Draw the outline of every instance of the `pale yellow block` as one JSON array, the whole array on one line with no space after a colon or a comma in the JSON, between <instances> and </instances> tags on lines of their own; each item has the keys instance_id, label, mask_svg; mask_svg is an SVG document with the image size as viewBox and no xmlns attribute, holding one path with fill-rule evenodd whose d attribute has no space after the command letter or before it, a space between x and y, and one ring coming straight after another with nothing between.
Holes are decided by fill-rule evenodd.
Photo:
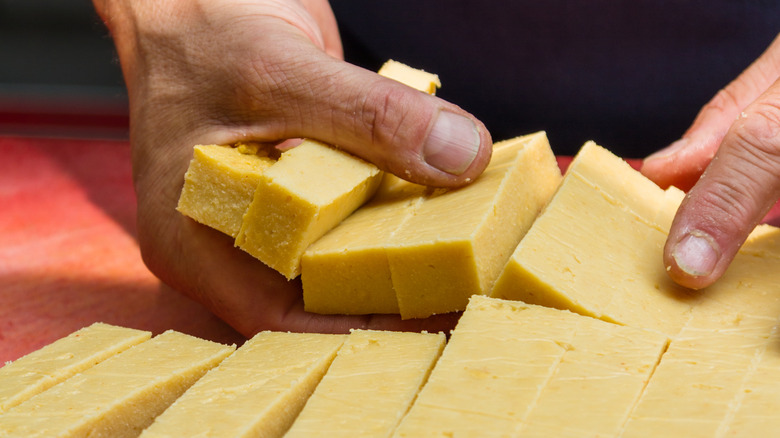
<instances>
[{"instance_id":1,"label":"pale yellow block","mask_svg":"<svg viewBox=\"0 0 780 438\"><path fill-rule=\"evenodd\" d=\"M596 187L575 172L567 174L557 193L518 246L496 284L492 296L559 308L630 326L655 330L673 337L684 326L698 295L673 283L669 278L662 263L662 252L666 237L653 223L638 216L604 189Z\"/></svg>"},{"instance_id":2,"label":"pale yellow block","mask_svg":"<svg viewBox=\"0 0 780 438\"><path fill-rule=\"evenodd\" d=\"M395 80L423 92L433 95L441 85L440 81L437 75L413 68L399 62L392 60L388 60L380 69L378 72L379 75Z\"/></svg>"},{"instance_id":3,"label":"pale yellow block","mask_svg":"<svg viewBox=\"0 0 780 438\"><path fill-rule=\"evenodd\" d=\"M765 346L773 321L767 318L745 316L731 320L711 318L703 314L696 314L692 319L698 327L686 327L672 343L662 359L645 391L625 427L622 437L684 436L689 437L716 437L733 406L741 399L745 381L750 375Z\"/></svg>"},{"instance_id":4,"label":"pale yellow block","mask_svg":"<svg viewBox=\"0 0 780 438\"><path fill-rule=\"evenodd\" d=\"M405 318L416 318L465 309L469 297L474 294L486 294L490 292L498 275L517 244L555 191L561 179L560 172L544 131L508 141L495 151L488 167L478 179L466 187L439 193L426 199L394 235L392 244L387 247L388 260L401 316Z\"/></svg>"},{"instance_id":5,"label":"pale yellow block","mask_svg":"<svg viewBox=\"0 0 780 438\"><path fill-rule=\"evenodd\" d=\"M369 199L374 193L381 179L381 173L377 167L330 146L309 139L299 145L283 153L278 161L262 174L253 199L245 215L235 244L289 279L297 277L300 272L300 259L307 247L335 226Z\"/></svg>"},{"instance_id":6,"label":"pale yellow block","mask_svg":"<svg viewBox=\"0 0 780 438\"><path fill-rule=\"evenodd\" d=\"M760 224L752 232L740 250L741 253L748 253L762 257L771 257L780 258L780 228L765 224Z\"/></svg>"},{"instance_id":7,"label":"pale yellow block","mask_svg":"<svg viewBox=\"0 0 780 438\"><path fill-rule=\"evenodd\" d=\"M261 332L248 341L216 368L210 371L186 392L141 435L145 438L160 437L280 437L288 429L325 373L346 337L342 335L308 334L277 332Z\"/></svg>"},{"instance_id":8,"label":"pale yellow block","mask_svg":"<svg viewBox=\"0 0 780 438\"><path fill-rule=\"evenodd\" d=\"M372 200L354 213L307 249L301 260L301 276L305 310L325 314L348 314L399 313L386 252L398 228L412 216L429 189L400 179L390 174L385 174L383 181Z\"/></svg>"},{"instance_id":9,"label":"pale yellow block","mask_svg":"<svg viewBox=\"0 0 780 438\"><path fill-rule=\"evenodd\" d=\"M104 360L150 338L150 332L115 326L102 323L95 323L43 347L0 368L0 414L39 393Z\"/></svg>"},{"instance_id":10,"label":"pale yellow block","mask_svg":"<svg viewBox=\"0 0 780 438\"><path fill-rule=\"evenodd\" d=\"M410 411L402 421L394 436L401 437L497 437L510 436L530 410L541 392L555 372L573 337L571 326L561 322L556 311L554 318L533 318L531 307L522 303L497 300L474 295L455 329L442 355Z\"/></svg>"},{"instance_id":11,"label":"pale yellow block","mask_svg":"<svg viewBox=\"0 0 780 438\"><path fill-rule=\"evenodd\" d=\"M558 321L576 332L554 374L542 391L531 412L524 420L518 430L518 437L554 437L617 436L637 402L667 346L668 338L657 333L607 323L593 319L559 312ZM541 313L550 311L535 309Z\"/></svg>"},{"instance_id":12,"label":"pale yellow block","mask_svg":"<svg viewBox=\"0 0 780 438\"><path fill-rule=\"evenodd\" d=\"M285 438L302 437L389 437L409 408L445 345L445 334L411 333L357 330L350 334L324 378L311 397L287 434Z\"/></svg>"},{"instance_id":13,"label":"pale yellow block","mask_svg":"<svg viewBox=\"0 0 780 438\"><path fill-rule=\"evenodd\" d=\"M0 415L0 437L106 437L115 438L136 436L192 384L232 352L235 348L207 341L172 331L168 332L134 346L96 365L33 397Z\"/></svg>"},{"instance_id":14,"label":"pale yellow block","mask_svg":"<svg viewBox=\"0 0 780 438\"><path fill-rule=\"evenodd\" d=\"M244 146L233 147L217 145L199 145L194 148L193 158L185 175L185 181L176 210L198 222L218 230L233 237L237 235L240 229L243 217L252 199L262 172L276 161L261 153L255 153L255 149Z\"/></svg>"}]
</instances>

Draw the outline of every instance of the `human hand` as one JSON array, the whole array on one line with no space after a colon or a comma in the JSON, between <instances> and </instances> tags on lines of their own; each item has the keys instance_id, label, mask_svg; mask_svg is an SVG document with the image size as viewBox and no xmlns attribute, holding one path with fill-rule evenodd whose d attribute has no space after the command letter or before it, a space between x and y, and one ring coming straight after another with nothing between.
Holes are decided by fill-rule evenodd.
<instances>
[{"instance_id":1,"label":"human hand","mask_svg":"<svg viewBox=\"0 0 780 438\"><path fill-rule=\"evenodd\" d=\"M454 187L472 180L484 169L490 157L491 139L483 124L456 106L343 62L335 20L325 0L269 0L246 2L237 0L133 2L94 0L95 6L113 34L128 90L134 179L138 200L138 239L145 262L152 272L171 286L198 301L247 336L264 329L327 332L343 332L352 327L442 331L453 325L457 315L446 315L418 321L401 321L396 315L343 317L314 315L303 311L300 281L289 281L233 246L230 238L189 220L174 211L194 144L227 144L249 140L273 143L290 138L305 137L336 144L399 176L427 185Z\"/></svg>"},{"instance_id":2,"label":"human hand","mask_svg":"<svg viewBox=\"0 0 780 438\"><path fill-rule=\"evenodd\" d=\"M643 164L642 173L663 187L674 185L690 191L680 207L672 224L664 251L664 262L672 279L682 285L696 289L708 286L722 276L746 238L780 197L780 70L780 37L778 37L761 56L735 80L717 94L700 112L692 125L682 138L667 148L648 157Z\"/></svg>"}]
</instances>

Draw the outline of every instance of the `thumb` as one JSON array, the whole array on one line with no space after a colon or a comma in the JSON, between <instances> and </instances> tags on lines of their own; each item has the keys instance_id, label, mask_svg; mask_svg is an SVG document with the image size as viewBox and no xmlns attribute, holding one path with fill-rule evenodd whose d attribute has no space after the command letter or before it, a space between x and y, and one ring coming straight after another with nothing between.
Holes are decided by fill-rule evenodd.
<instances>
[{"instance_id":1,"label":"thumb","mask_svg":"<svg viewBox=\"0 0 780 438\"><path fill-rule=\"evenodd\" d=\"M729 128L745 107L757 99L759 95L774 82L780 61L780 38L777 38L765 52L738 77L719 92L702 108L691 126L681 138L667 147L649 156L644 161L640 172L664 188L673 185L686 191L694 185L714 156Z\"/></svg>"},{"instance_id":2,"label":"thumb","mask_svg":"<svg viewBox=\"0 0 780 438\"><path fill-rule=\"evenodd\" d=\"M719 150L704 174L690 192L678 211L671 228L664 252L664 259L670 275L675 281L685 286L697 289L710 285L723 274L748 235L780 197L780 80L744 110L725 135Z\"/></svg>"},{"instance_id":3,"label":"thumb","mask_svg":"<svg viewBox=\"0 0 780 438\"><path fill-rule=\"evenodd\" d=\"M336 145L375 164L382 169L414 182L431 186L450 187L463 185L475 179L484 169L489 161L492 148L492 140L485 126L476 118L455 105L402 84L313 50L307 57L306 69L301 69L293 73L298 76L291 84L301 88L297 90L286 90L296 97L294 103L286 109L283 137L303 137L312 138Z\"/></svg>"}]
</instances>

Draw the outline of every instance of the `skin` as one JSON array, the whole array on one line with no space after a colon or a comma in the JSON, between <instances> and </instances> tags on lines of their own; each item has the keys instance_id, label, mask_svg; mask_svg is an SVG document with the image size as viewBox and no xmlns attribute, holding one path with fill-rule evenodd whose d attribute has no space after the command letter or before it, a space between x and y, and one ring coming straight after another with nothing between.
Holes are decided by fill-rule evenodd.
<instances>
[{"instance_id":1,"label":"skin","mask_svg":"<svg viewBox=\"0 0 780 438\"><path fill-rule=\"evenodd\" d=\"M641 172L663 187L673 185L690 190L676 215L664 249L664 262L672 279L682 285L698 290L712 284L723 275L742 243L780 197L780 72L780 38L776 38L766 51L736 79L729 84L702 108L692 125L679 141L647 158Z\"/></svg>"},{"instance_id":2,"label":"skin","mask_svg":"<svg viewBox=\"0 0 780 438\"><path fill-rule=\"evenodd\" d=\"M440 331L453 327L458 314L403 321L397 315L335 316L314 315L304 311L300 281L290 281L233 246L231 238L194 222L174 210L195 144L229 144L245 140L273 143L304 137L336 144L390 172L418 183L451 188L469 183L483 171L489 160L493 142L483 124L459 107L344 62L335 20L326 0L270 0L249 2L234 0L164 0L149 2L97 0L93 3L114 37L128 91L134 183L138 199L138 238L144 262L162 281L198 301L247 337L263 329L316 332L345 332L351 328ZM449 143L433 143L433 138L443 138L435 123L443 113L460 124L459 136Z\"/></svg>"}]
</instances>

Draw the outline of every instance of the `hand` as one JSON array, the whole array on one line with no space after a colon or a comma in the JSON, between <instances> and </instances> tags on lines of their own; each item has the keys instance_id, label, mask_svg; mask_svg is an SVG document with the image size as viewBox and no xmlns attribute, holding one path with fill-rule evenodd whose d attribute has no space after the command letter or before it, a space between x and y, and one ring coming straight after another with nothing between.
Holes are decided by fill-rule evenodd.
<instances>
[{"instance_id":1,"label":"hand","mask_svg":"<svg viewBox=\"0 0 780 438\"><path fill-rule=\"evenodd\" d=\"M780 36L762 55L735 80L717 94L701 111L682 139L644 160L642 172L663 187L675 185L683 189L692 188L679 209L672 225L664 251L664 262L672 279L682 285L696 289L708 286L722 276L748 235L780 197L780 70Z\"/></svg>"},{"instance_id":2,"label":"hand","mask_svg":"<svg viewBox=\"0 0 780 438\"><path fill-rule=\"evenodd\" d=\"M94 0L95 6L113 34L128 91L130 110L130 138L133 155L134 182L138 198L138 238L146 265L162 280L201 303L247 336L263 329L327 332L343 332L352 327L437 330L451 327L457 316L447 315L422 321L402 321L396 316L366 316L344 317L314 315L303 312L300 282L290 282L234 247L230 238L187 219L174 210L194 144L228 144L243 140L274 142L302 136L336 144L396 174L418 183L448 187L463 185L481 173L490 158L491 140L483 124L456 106L343 62L335 20L326 0L260 0L248 3L237 0L164 0L149 2Z\"/></svg>"}]
</instances>

